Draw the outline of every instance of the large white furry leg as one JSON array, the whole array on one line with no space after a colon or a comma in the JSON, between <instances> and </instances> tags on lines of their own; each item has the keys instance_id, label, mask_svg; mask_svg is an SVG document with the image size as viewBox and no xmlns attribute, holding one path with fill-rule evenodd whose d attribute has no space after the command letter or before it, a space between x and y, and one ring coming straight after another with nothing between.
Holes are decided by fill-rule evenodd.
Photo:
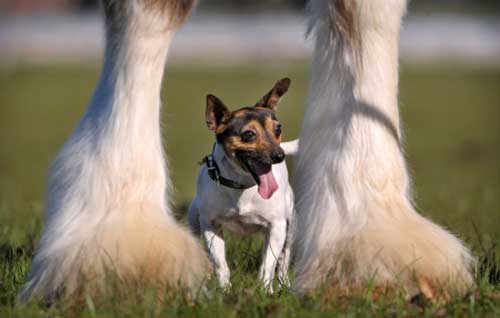
<instances>
[{"instance_id":1,"label":"large white furry leg","mask_svg":"<svg viewBox=\"0 0 500 318\"><path fill-rule=\"evenodd\" d=\"M297 257L297 289L303 291L326 283L347 292L365 287L371 281L380 286L399 286L411 295L419 291L430 297L447 296L456 292L462 293L474 284L470 271L473 260L469 252L457 238L417 213L412 205L409 178L402 151L397 98L398 74L398 40L401 21L406 5L405 0L311 0L310 5L310 25L315 41L311 85L302 132L296 169L296 189L298 217L295 249Z\"/></svg>"},{"instance_id":2,"label":"large white furry leg","mask_svg":"<svg viewBox=\"0 0 500 318\"><path fill-rule=\"evenodd\" d=\"M169 179L162 148L160 129L160 91L166 55L175 30L189 12L194 1L172 0L103 0L106 19L106 54L101 78L86 113L53 162L49 175L45 227L20 297L25 300L35 296L49 298L57 294L69 295L76 291L94 292L99 290L106 274L110 273L121 281L161 287L196 287L204 277L208 263L203 250L189 233L178 225L169 213Z\"/></svg>"}]
</instances>

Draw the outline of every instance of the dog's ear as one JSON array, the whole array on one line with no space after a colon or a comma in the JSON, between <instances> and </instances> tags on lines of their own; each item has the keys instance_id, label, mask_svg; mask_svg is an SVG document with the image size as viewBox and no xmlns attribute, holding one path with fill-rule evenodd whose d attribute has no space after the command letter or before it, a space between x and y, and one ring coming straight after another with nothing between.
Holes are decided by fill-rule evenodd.
<instances>
[{"instance_id":1,"label":"dog's ear","mask_svg":"<svg viewBox=\"0 0 500 318\"><path fill-rule=\"evenodd\" d=\"M228 109L220 99L213 95L207 95L206 118L206 122L207 126L210 130L215 132L219 126L225 121L229 119L230 113Z\"/></svg>"},{"instance_id":2,"label":"dog's ear","mask_svg":"<svg viewBox=\"0 0 500 318\"><path fill-rule=\"evenodd\" d=\"M257 103L254 107L262 107L269 108L274 111L275 111L282 96L287 92L291 82L290 78L283 78L276 83L269 93L263 96Z\"/></svg>"}]
</instances>

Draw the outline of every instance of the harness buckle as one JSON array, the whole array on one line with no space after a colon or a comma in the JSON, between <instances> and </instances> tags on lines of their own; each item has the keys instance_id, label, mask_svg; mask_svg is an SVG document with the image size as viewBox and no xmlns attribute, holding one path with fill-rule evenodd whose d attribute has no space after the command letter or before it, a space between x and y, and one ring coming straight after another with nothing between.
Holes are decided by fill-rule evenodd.
<instances>
[{"instance_id":1,"label":"harness buckle","mask_svg":"<svg viewBox=\"0 0 500 318\"><path fill-rule=\"evenodd\" d=\"M209 155L204 158L204 162L205 162L207 167L208 173L217 184L220 185L220 175L219 170L215 162L213 155Z\"/></svg>"}]
</instances>

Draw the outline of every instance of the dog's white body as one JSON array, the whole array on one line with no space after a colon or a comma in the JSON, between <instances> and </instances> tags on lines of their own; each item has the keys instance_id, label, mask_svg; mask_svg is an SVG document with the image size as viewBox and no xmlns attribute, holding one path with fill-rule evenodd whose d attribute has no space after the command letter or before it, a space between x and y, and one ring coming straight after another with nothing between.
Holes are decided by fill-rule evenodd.
<instances>
[{"instance_id":1,"label":"dog's white body","mask_svg":"<svg viewBox=\"0 0 500 318\"><path fill-rule=\"evenodd\" d=\"M221 227L225 227L234 233L242 235L261 232L267 236L263 254L263 262L258 276L267 288L271 288L276 266L278 266L278 280L280 284L288 284L287 271L290 258L290 242L292 233L294 212L294 195L289 182L286 161L272 165L272 171L280 188L267 201L258 194L256 185L244 190L234 189L218 184L208 176L206 165L202 168L198 176L197 185L197 194L190 206L188 214L190 226L196 234L202 234L208 251L214 264L217 277L221 286L228 286L230 282L230 272L226 261L224 240ZM222 146L216 145L213 155L219 167L222 176L243 184L249 184L254 183L252 176L227 158ZM293 142L282 143L284 149L290 149L289 155L293 152Z\"/></svg>"}]
</instances>

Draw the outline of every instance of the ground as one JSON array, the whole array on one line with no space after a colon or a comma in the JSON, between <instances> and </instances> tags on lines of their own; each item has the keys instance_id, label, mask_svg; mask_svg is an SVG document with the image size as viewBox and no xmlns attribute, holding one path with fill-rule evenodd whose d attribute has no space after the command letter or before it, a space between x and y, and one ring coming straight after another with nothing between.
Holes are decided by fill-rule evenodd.
<instances>
[{"instance_id":1,"label":"ground","mask_svg":"<svg viewBox=\"0 0 500 318\"><path fill-rule=\"evenodd\" d=\"M233 290L226 293L213 289L194 300L171 294L159 305L153 291L96 299L88 298L76 305L57 304L51 308L35 303L24 306L16 304L15 297L28 267L33 248L42 228L43 199L47 166L81 115L95 85L100 70L96 63L73 65L13 65L0 67L0 317L56 316L61 317L136 317L140 316L189 317L330 317L443 316L458 317L469 316L492 317L500 315L500 249L497 245L500 233L500 124L500 69L447 64L419 65L402 64L400 99L406 153L414 184L415 201L421 213L440 223L465 240L478 257L477 290L462 299L455 299L449 305L411 304L400 298L379 298L374 301L369 292L363 297L335 298L326 291L300 297L287 289L278 295L268 295L255 284L261 238L230 238L228 257L233 274ZM196 64L178 63L168 67L163 96L165 106L162 116L166 145L175 188L176 215L183 221L186 205L194 193L198 162L212 148L212 137L204 122L205 95L214 93L232 108L254 104L280 77L289 76L293 84L279 107L278 117L283 123L285 140L298 136L308 85L308 68L305 62L281 62L260 64L254 63L242 66L212 67Z\"/></svg>"}]
</instances>

